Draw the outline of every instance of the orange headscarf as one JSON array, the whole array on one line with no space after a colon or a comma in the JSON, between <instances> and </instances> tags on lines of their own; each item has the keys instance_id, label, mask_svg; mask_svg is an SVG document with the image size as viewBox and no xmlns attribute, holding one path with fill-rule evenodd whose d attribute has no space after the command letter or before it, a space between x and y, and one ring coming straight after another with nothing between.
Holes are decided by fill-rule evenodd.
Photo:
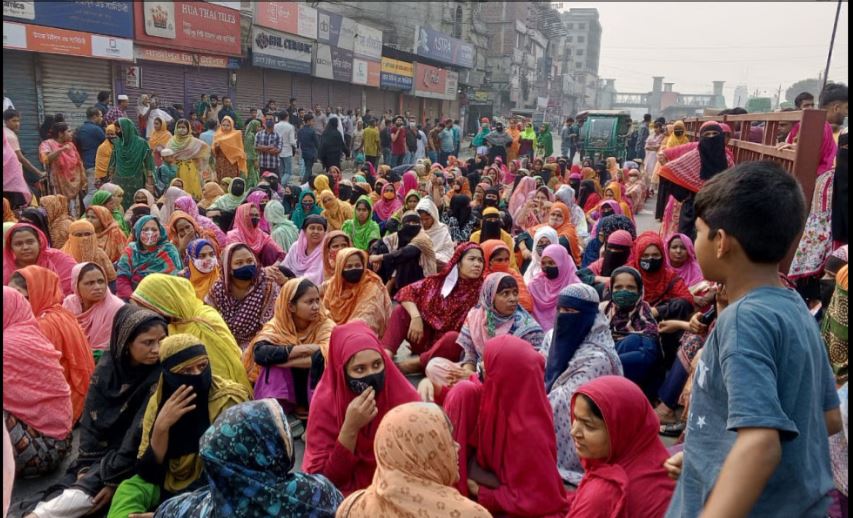
<instances>
[{"instance_id":1,"label":"orange headscarf","mask_svg":"<svg viewBox=\"0 0 853 518\"><path fill-rule=\"evenodd\" d=\"M391 313L391 300L387 290L380 277L369 268L367 253L356 248L346 248L339 251L336 256L334 275L327 283L324 294L324 304L336 324L343 324L355 319L360 319L373 329L380 338L383 334L389 317ZM364 268L364 272L361 280L356 284L351 284L345 281L342 276L346 260L354 255L360 255Z\"/></svg>"},{"instance_id":2,"label":"orange headscarf","mask_svg":"<svg viewBox=\"0 0 853 518\"><path fill-rule=\"evenodd\" d=\"M94 227L86 218L72 222L68 229L69 233L68 239L61 250L73 258L79 263L90 262L95 263L103 269L109 282L116 280L116 273L113 263L104 250L99 246ZM74 233L83 233L90 232L92 236L86 237L75 237Z\"/></svg>"},{"instance_id":3,"label":"orange headscarf","mask_svg":"<svg viewBox=\"0 0 853 518\"><path fill-rule=\"evenodd\" d=\"M489 264L492 257L498 250L505 250L512 256L510 249L502 240L492 239L480 244L483 251L485 263L484 274L484 278L490 274L496 272L500 272L510 274L517 282L519 293L519 303L527 312L532 312L534 304L531 296L528 291L522 275L508 263L507 268L494 270L490 268Z\"/></svg>"},{"instance_id":4,"label":"orange headscarf","mask_svg":"<svg viewBox=\"0 0 853 518\"><path fill-rule=\"evenodd\" d=\"M15 223L18 221L14 213L11 208L9 200L3 197L3 222L11 222Z\"/></svg>"},{"instance_id":5,"label":"orange headscarf","mask_svg":"<svg viewBox=\"0 0 853 518\"><path fill-rule=\"evenodd\" d=\"M632 210L629 204L623 199L622 194L622 187L620 183L614 181L607 185L606 190L612 190L614 195L614 199L620 206L624 215L630 219L634 220Z\"/></svg>"},{"instance_id":6,"label":"orange headscarf","mask_svg":"<svg viewBox=\"0 0 853 518\"><path fill-rule=\"evenodd\" d=\"M29 266L17 271L26 281L29 300L40 329L62 355L60 362L71 390L72 416L74 423L78 420L82 413L92 374L94 370L94 361L89 341L73 314L62 306L64 297L57 274L45 268L37 266Z\"/></svg>"},{"instance_id":7,"label":"orange headscarf","mask_svg":"<svg viewBox=\"0 0 853 518\"><path fill-rule=\"evenodd\" d=\"M172 137L172 135L168 130L165 122L162 118L158 117L154 119L161 121L161 130L154 130L149 137L148 142L150 149L155 150L159 147L166 147L169 141Z\"/></svg>"},{"instance_id":8,"label":"orange headscarf","mask_svg":"<svg viewBox=\"0 0 853 518\"><path fill-rule=\"evenodd\" d=\"M322 256L324 277L323 278L327 280L332 278L335 273L335 264L329 261L329 250L332 242L335 238L342 237L346 238L347 242L347 247L352 247L353 245L351 237L343 231L337 230L331 230L326 233L322 246Z\"/></svg>"},{"instance_id":9,"label":"orange headscarf","mask_svg":"<svg viewBox=\"0 0 853 518\"><path fill-rule=\"evenodd\" d=\"M72 220L68 212L68 199L63 195L59 194L40 197L39 203L46 210L51 238L51 243L54 248L62 248L68 238L70 225Z\"/></svg>"},{"instance_id":10,"label":"orange headscarf","mask_svg":"<svg viewBox=\"0 0 853 518\"><path fill-rule=\"evenodd\" d=\"M572 224L571 213L567 205L561 202L554 202L549 210L549 214L555 210L560 210L562 214L563 223L555 230L560 237L565 237L569 243L572 257L577 265L581 264L581 252L575 226ZM530 235L534 235L537 230L549 224L545 223L529 229Z\"/></svg>"},{"instance_id":11,"label":"orange headscarf","mask_svg":"<svg viewBox=\"0 0 853 518\"><path fill-rule=\"evenodd\" d=\"M182 219L187 221L192 225L197 236L210 242L217 256L221 255L216 237L213 231L203 228L194 220L192 216L185 212L178 210L174 210L171 215L166 229L169 240L178 248L179 238L177 232L177 222Z\"/></svg>"},{"instance_id":12,"label":"orange headscarf","mask_svg":"<svg viewBox=\"0 0 853 518\"><path fill-rule=\"evenodd\" d=\"M230 121L232 128L229 132L224 132L221 126L216 132L213 141L213 150L220 150L231 165L237 165L239 170L243 172L247 171L247 159L243 143L242 132L234 128L234 121L228 116L224 116L222 123L226 120Z\"/></svg>"},{"instance_id":13,"label":"orange headscarf","mask_svg":"<svg viewBox=\"0 0 853 518\"><path fill-rule=\"evenodd\" d=\"M88 208L87 212L92 211L95 215L103 227L103 230L97 234L98 242L99 246L103 249L112 262L116 262L121 256L128 243L128 239L124 234L114 218L110 210L105 207L92 205Z\"/></svg>"},{"instance_id":14,"label":"orange headscarf","mask_svg":"<svg viewBox=\"0 0 853 518\"><path fill-rule=\"evenodd\" d=\"M225 192L219 184L215 182L207 182L204 186L202 191L203 199L197 204L198 208L204 209L206 210L216 199L225 194Z\"/></svg>"}]
</instances>

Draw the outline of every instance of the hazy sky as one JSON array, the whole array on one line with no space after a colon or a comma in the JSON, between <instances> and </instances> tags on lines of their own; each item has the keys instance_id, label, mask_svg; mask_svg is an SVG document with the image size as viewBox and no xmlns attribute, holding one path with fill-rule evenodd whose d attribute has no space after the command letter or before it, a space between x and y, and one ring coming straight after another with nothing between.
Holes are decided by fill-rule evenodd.
<instances>
[{"instance_id":1,"label":"hazy sky","mask_svg":"<svg viewBox=\"0 0 853 518\"><path fill-rule=\"evenodd\" d=\"M825 67L837 2L808 2L563 2L563 10L575 7L594 7L598 9L603 30L599 74L603 78L614 78L617 92L646 92L652 89L652 76L665 76L664 82L674 82L674 90L683 93L711 93L713 80L726 80L725 94L728 104L732 104L734 88L739 84L746 84L751 95L756 89L763 95L773 97L781 83L783 99L785 89L796 81L822 74ZM848 83L848 4L844 1L841 10L829 76L830 80Z\"/></svg>"}]
</instances>

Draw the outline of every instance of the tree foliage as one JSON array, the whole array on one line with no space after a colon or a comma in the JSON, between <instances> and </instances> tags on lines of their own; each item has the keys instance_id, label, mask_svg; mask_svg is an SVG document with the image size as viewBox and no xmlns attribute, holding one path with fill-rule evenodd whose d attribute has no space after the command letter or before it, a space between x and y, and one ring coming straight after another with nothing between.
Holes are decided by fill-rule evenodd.
<instances>
[{"instance_id":1,"label":"tree foliage","mask_svg":"<svg viewBox=\"0 0 853 518\"><path fill-rule=\"evenodd\" d=\"M812 94L817 101L820 93L821 82L816 78L811 78L798 81L793 84L786 90L785 95L786 100L793 103L797 95L803 92L808 92Z\"/></svg>"}]
</instances>

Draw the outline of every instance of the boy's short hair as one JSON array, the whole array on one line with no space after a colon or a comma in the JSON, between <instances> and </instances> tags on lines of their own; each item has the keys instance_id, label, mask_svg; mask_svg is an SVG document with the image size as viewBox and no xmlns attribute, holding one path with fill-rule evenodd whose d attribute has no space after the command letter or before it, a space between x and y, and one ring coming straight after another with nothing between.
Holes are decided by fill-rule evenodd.
<instances>
[{"instance_id":1,"label":"boy's short hair","mask_svg":"<svg viewBox=\"0 0 853 518\"><path fill-rule=\"evenodd\" d=\"M207 120L205 124L205 128L208 130L213 130L217 128L218 124L215 120Z\"/></svg>"},{"instance_id":2,"label":"boy's short hair","mask_svg":"<svg viewBox=\"0 0 853 518\"><path fill-rule=\"evenodd\" d=\"M701 218L709 227L711 237L721 228L737 240L751 262L764 264L781 262L804 227L806 216L806 201L802 190L796 179L777 164L770 161L752 161L739 164L708 181L695 197L694 207L697 218Z\"/></svg>"},{"instance_id":3,"label":"boy's short hair","mask_svg":"<svg viewBox=\"0 0 853 518\"><path fill-rule=\"evenodd\" d=\"M16 109L10 108L3 112L3 115L4 121L8 121L14 118L19 117L20 117L20 114Z\"/></svg>"},{"instance_id":4,"label":"boy's short hair","mask_svg":"<svg viewBox=\"0 0 853 518\"><path fill-rule=\"evenodd\" d=\"M848 89L847 85L840 83L828 83L824 88L820 95L820 99L819 102L820 108L825 108L834 102L848 102Z\"/></svg>"},{"instance_id":5,"label":"boy's short hair","mask_svg":"<svg viewBox=\"0 0 853 518\"><path fill-rule=\"evenodd\" d=\"M795 106L799 109L803 102L807 100L814 100L814 96L809 92L802 92L797 95L794 101Z\"/></svg>"}]
</instances>

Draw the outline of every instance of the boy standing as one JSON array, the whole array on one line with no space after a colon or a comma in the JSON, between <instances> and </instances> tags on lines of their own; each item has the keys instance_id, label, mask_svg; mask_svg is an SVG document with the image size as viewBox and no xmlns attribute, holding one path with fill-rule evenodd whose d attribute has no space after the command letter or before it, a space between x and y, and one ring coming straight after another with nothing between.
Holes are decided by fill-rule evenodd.
<instances>
[{"instance_id":1,"label":"boy standing","mask_svg":"<svg viewBox=\"0 0 853 518\"><path fill-rule=\"evenodd\" d=\"M666 461L671 476L681 476L666 517L824 517L833 483L830 469L828 435L841 430L839 404L833 378L817 324L797 293L781 286L778 267L804 226L806 207L802 191L796 180L773 162L745 162L715 177L695 196L697 230L696 253L706 279L725 284L731 304L719 315L716 327L708 338L695 375L684 453Z\"/></svg>"}]
</instances>

